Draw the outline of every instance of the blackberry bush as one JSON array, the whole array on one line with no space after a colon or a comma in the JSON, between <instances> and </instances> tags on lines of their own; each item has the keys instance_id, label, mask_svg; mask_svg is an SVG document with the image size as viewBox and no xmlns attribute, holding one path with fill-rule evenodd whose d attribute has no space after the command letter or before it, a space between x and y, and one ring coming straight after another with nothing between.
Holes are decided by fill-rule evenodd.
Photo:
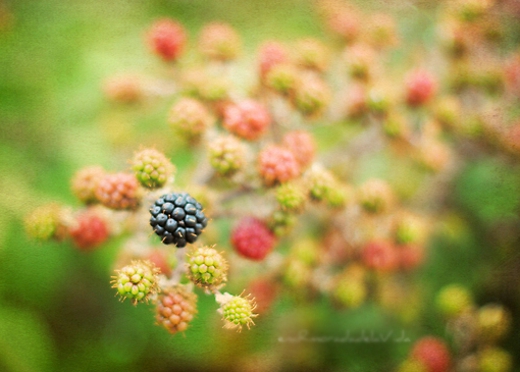
<instances>
[{"instance_id":1,"label":"blackberry bush","mask_svg":"<svg viewBox=\"0 0 520 372\"><path fill-rule=\"evenodd\" d=\"M380 344L389 356L394 349L410 350L406 359L387 358L383 367L376 362L359 364L358 369L432 372L512 370L507 334L514 334L514 289L499 292L498 287L514 288L516 260L507 261L517 240L516 177L511 179L520 150L520 127L517 106L520 93L520 57L502 23L520 13L512 1L457 0L414 5L419 13L430 7L440 29L427 29L428 41L418 50L401 31L412 28L390 12L372 14L344 1L316 0L315 16L323 20L321 38L306 36L296 40L259 40L254 56L246 55L252 47L234 25L215 20L199 28L197 40L188 44L188 36L195 33L174 19L161 19L142 30L152 55L154 77L120 73L103 80L104 96L112 103L100 129L115 150L106 164L81 168L72 177L71 188L76 204L69 206L53 203L40 206L40 194L26 195L15 176L1 181L15 200L24 200L26 234L39 241L60 240L83 251L98 248L105 259L115 256L112 287L122 300L129 299L133 304L152 303L157 324L171 334L200 329L220 341L222 336L213 323L222 320L225 328L240 329L257 324L271 334L309 329L309 334L379 323L378 319L389 319L402 326L417 325L407 345ZM299 347L280 342L275 353L296 357L298 368L288 364L255 367L274 370L317 369L336 358L320 358L307 350L323 350L318 345ZM497 282L475 292L476 281L447 282L477 268ZM324 328L307 314L325 309L336 327ZM202 301L201 319L195 319L197 296L204 295L215 301ZM252 295L220 292L225 285L232 291L247 286ZM243 352L254 339L255 335L232 351ZM513 305L478 303L483 297ZM444 275L430 275L440 261ZM484 171L478 165L487 157L493 159ZM433 333L445 330L449 343ZM480 245L486 248L487 263L482 261ZM257 357L262 360L284 359L271 355ZM20 208L4 203L15 215ZM325 369L352 368L328 364ZM495 173L496 163L508 171ZM496 207L508 217L497 218ZM121 168L108 173L106 166ZM424 318L436 324L422 325ZM469 226L479 226L475 235ZM224 354L227 348L214 348Z\"/></svg>"}]
</instances>

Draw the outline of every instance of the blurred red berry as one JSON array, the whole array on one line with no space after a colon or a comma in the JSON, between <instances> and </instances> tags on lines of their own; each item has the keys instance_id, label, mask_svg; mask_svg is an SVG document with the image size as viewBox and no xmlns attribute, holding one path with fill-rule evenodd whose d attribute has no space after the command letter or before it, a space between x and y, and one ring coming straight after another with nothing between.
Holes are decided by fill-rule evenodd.
<instances>
[{"instance_id":1,"label":"blurred red berry","mask_svg":"<svg viewBox=\"0 0 520 372\"><path fill-rule=\"evenodd\" d=\"M276 239L273 233L268 228L264 222L255 218L247 217L241 220L231 233L231 242L237 253L249 259L259 261L264 259L271 251L276 243Z\"/></svg>"},{"instance_id":2,"label":"blurred red berry","mask_svg":"<svg viewBox=\"0 0 520 372\"><path fill-rule=\"evenodd\" d=\"M97 247L107 240L109 233L109 229L106 221L101 217L95 213L90 211L86 211L77 217L76 222L73 227L69 231L69 233L77 247L83 250L88 250Z\"/></svg>"},{"instance_id":3,"label":"blurred red berry","mask_svg":"<svg viewBox=\"0 0 520 372\"><path fill-rule=\"evenodd\" d=\"M259 167L259 173L267 186L272 186L276 184L285 182L295 178L300 174L300 167L295 157L292 152L282 147L274 145L270 145L262 150L259 155L258 165Z\"/></svg>"},{"instance_id":4,"label":"blurred red berry","mask_svg":"<svg viewBox=\"0 0 520 372\"><path fill-rule=\"evenodd\" d=\"M449 351L444 341L435 337L427 336L416 342L414 346L411 354L413 358L423 363L427 368L428 372L444 372L448 371L451 363L451 359Z\"/></svg>"},{"instance_id":5,"label":"blurred red berry","mask_svg":"<svg viewBox=\"0 0 520 372\"><path fill-rule=\"evenodd\" d=\"M186 41L186 33L182 25L175 21L170 19L162 19L154 23L148 33L148 42L154 53L161 57L166 61L172 61L177 60L184 48Z\"/></svg>"},{"instance_id":6,"label":"blurred red berry","mask_svg":"<svg viewBox=\"0 0 520 372\"><path fill-rule=\"evenodd\" d=\"M283 146L293 153L294 156L299 165L303 168L308 167L313 161L315 156L316 148L315 141L311 134L305 131L301 130L302 131L295 131L287 133L283 138L282 142Z\"/></svg>"},{"instance_id":7,"label":"blurred red berry","mask_svg":"<svg viewBox=\"0 0 520 372\"><path fill-rule=\"evenodd\" d=\"M365 245L363 249L362 256L363 261L365 265L369 268L379 271L391 271L395 269L399 263L397 253L395 247L391 243L384 241L372 241Z\"/></svg>"},{"instance_id":8,"label":"blurred red berry","mask_svg":"<svg viewBox=\"0 0 520 372\"><path fill-rule=\"evenodd\" d=\"M252 141L257 139L264 135L271 122L271 118L266 108L258 102L251 100L244 100L244 101L226 106L224 113L224 117L223 126L232 133L244 139Z\"/></svg>"},{"instance_id":9,"label":"blurred red berry","mask_svg":"<svg viewBox=\"0 0 520 372\"><path fill-rule=\"evenodd\" d=\"M287 51L283 45L275 41L267 42L262 45L259 51L258 59L260 74L262 80L266 77L267 73L276 65L287 62L289 59Z\"/></svg>"},{"instance_id":10,"label":"blurred red berry","mask_svg":"<svg viewBox=\"0 0 520 372\"><path fill-rule=\"evenodd\" d=\"M436 91L437 87L436 81L429 71L419 70L410 74L407 79L406 84L406 100L407 104L413 107L424 105L426 103L432 98Z\"/></svg>"},{"instance_id":11,"label":"blurred red berry","mask_svg":"<svg viewBox=\"0 0 520 372\"><path fill-rule=\"evenodd\" d=\"M257 306L255 311L260 314L266 313L271 307L276 298L278 291L278 285L274 280L267 278L260 277L253 280L249 285L245 291L246 293L250 293L252 297L255 301Z\"/></svg>"},{"instance_id":12,"label":"blurred red berry","mask_svg":"<svg viewBox=\"0 0 520 372\"><path fill-rule=\"evenodd\" d=\"M154 264L160 271L160 273L168 277L172 274L172 268L169 259L168 254L166 251L159 249L155 249L150 251L146 257L146 259Z\"/></svg>"},{"instance_id":13,"label":"blurred red berry","mask_svg":"<svg viewBox=\"0 0 520 372\"><path fill-rule=\"evenodd\" d=\"M424 261L425 257L424 247L419 245L408 244L406 245L399 246L396 251L398 256L399 265L402 270L412 270L416 268L421 265Z\"/></svg>"}]
</instances>

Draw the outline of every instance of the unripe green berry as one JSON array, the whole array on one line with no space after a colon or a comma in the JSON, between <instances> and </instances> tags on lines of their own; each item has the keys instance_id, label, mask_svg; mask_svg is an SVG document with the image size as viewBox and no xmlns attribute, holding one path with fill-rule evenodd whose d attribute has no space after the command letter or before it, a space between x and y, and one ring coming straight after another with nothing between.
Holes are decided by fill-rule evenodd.
<instances>
[{"instance_id":1,"label":"unripe green berry","mask_svg":"<svg viewBox=\"0 0 520 372\"><path fill-rule=\"evenodd\" d=\"M270 230L278 237L288 234L292 229L296 223L297 219L295 215L285 211L281 210L276 210L271 216L268 222Z\"/></svg>"},{"instance_id":2,"label":"unripe green berry","mask_svg":"<svg viewBox=\"0 0 520 372\"><path fill-rule=\"evenodd\" d=\"M428 372L428 369L421 361L413 359L407 359L401 364L397 370L397 372Z\"/></svg>"},{"instance_id":3,"label":"unripe green berry","mask_svg":"<svg viewBox=\"0 0 520 372\"><path fill-rule=\"evenodd\" d=\"M313 200L320 201L324 200L330 188L331 188L336 184L336 180L330 171L322 168L317 167L313 167L307 172L305 176L305 180L310 196Z\"/></svg>"},{"instance_id":4,"label":"unripe green berry","mask_svg":"<svg viewBox=\"0 0 520 372\"><path fill-rule=\"evenodd\" d=\"M251 324L255 325L252 319L258 315L253 313L256 306L253 300L246 297L237 296L233 296L226 292L225 294L217 296L217 300L221 305L219 312L223 315L223 319L225 322L225 328L241 330L243 326L247 326L249 330Z\"/></svg>"},{"instance_id":5,"label":"unripe green berry","mask_svg":"<svg viewBox=\"0 0 520 372\"><path fill-rule=\"evenodd\" d=\"M207 247L201 247L196 249L188 256L187 269L187 274L190 280L196 285L207 290L214 291L222 287L227 279L228 264L221 254L213 248Z\"/></svg>"},{"instance_id":6,"label":"unripe green berry","mask_svg":"<svg viewBox=\"0 0 520 372\"><path fill-rule=\"evenodd\" d=\"M371 179L364 183L359 190L359 198L361 205L367 212L374 213L381 213L387 211L392 206L394 197L392 190L389 185L385 181L377 179Z\"/></svg>"},{"instance_id":7,"label":"unripe green berry","mask_svg":"<svg viewBox=\"0 0 520 372\"><path fill-rule=\"evenodd\" d=\"M487 348L480 352L478 356L479 364L479 372L510 372L513 366L513 361L511 355L506 351L502 349L495 347L490 347L492 348Z\"/></svg>"},{"instance_id":8,"label":"unripe green berry","mask_svg":"<svg viewBox=\"0 0 520 372\"><path fill-rule=\"evenodd\" d=\"M426 234L426 227L423 221L417 216L410 214L404 214L396 221L395 232L395 239L397 243L402 245L413 244L419 244L425 240Z\"/></svg>"},{"instance_id":9,"label":"unripe green berry","mask_svg":"<svg viewBox=\"0 0 520 372\"><path fill-rule=\"evenodd\" d=\"M298 81L298 75L299 73L296 67L291 64L284 64L278 64L272 67L267 74L266 79L266 84L272 89L279 93L284 95L288 95L293 92Z\"/></svg>"},{"instance_id":10,"label":"unripe green berry","mask_svg":"<svg viewBox=\"0 0 520 372\"><path fill-rule=\"evenodd\" d=\"M328 206L332 208L341 208L345 206L351 198L353 192L351 188L336 181L335 186L327 188L324 197L324 199Z\"/></svg>"},{"instance_id":11,"label":"unripe green berry","mask_svg":"<svg viewBox=\"0 0 520 372\"><path fill-rule=\"evenodd\" d=\"M436 298L436 302L437 306L443 315L448 317L452 317L456 316L469 309L473 305L473 301L471 293L464 287L458 284L451 284L441 289Z\"/></svg>"},{"instance_id":12,"label":"unripe green berry","mask_svg":"<svg viewBox=\"0 0 520 372\"><path fill-rule=\"evenodd\" d=\"M136 177L142 186L152 189L161 187L166 183L168 179L174 172L175 168L171 162L166 158L164 154L159 151L152 148L144 149L136 153L132 161L132 169L134 170Z\"/></svg>"},{"instance_id":13,"label":"unripe green berry","mask_svg":"<svg viewBox=\"0 0 520 372\"><path fill-rule=\"evenodd\" d=\"M367 291L364 279L364 272L361 266L352 266L348 268L338 277L332 293L336 301L342 306L349 308L355 308L360 306L365 300L367 295Z\"/></svg>"},{"instance_id":14,"label":"unripe green berry","mask_svg":"<svg viewBox=\"0 0 520 372\"><path fill-rule=\"evenodd\" d=\"M122 302L128 297L135 306L140 302L148 302L151 296L157 292L159 288L158 283L158 278L159 270L152 262L137 260L119 270L116 270L116 275L112 277L112 288L116 288Z\"/></svg>"},{"instance_id":15,"label":"unripe green berry","mask_svg":"<svg viewBox=\"0 0 520 372\"><path fill-rule=\"evenodd\" d=\"M311 271L309 267L303 262L297 259L289 259L285 266L284 281L289 287L296 288L302 288L307 286L310 280L311 276Z\"/></svg>"},{"instance_id":16,"label":"unripe green berry","mask_svg":"<svg viewBox=\"0 0 520 372\"><path fill-rule=\"evenodd\" d=\"M282 209L289 212L293 212L297 213L302 211L304 207L306 200L306 196L302 186L296 183L292 182L286 182L277 187L276 192L276 198Z\"/></svg>"},{"instance_id":17,"label":"unripe green berry","mask_svg":"<svg viewBox=\"0 0 520 372\"><path fill-rule=\"evenodd\" d=\"M479 340L484 342L491 343L496 342L503 338L508 332L511 326L511 315L502 305L496 304L489 304L481 307L478 311L477 329Z\"/></svg>"},{"instance_id":18,"label":"unripe green berry","mask_svg":"<svg viewBox=\"0 0 520 372\"><path fill-rule=\"evenodd\" d=\"M63 238L62 234L66 231L63 224L63 216L64 210L59 204L51 203L38 207L25 217L24 224L25 230L28 235L33 238L42 241L46 241L55 238Z\"/></svg>"},{"instance_id":19,"label":"unripe green berry","mask_svg":"<svg viewBox=\"0 0 520 372\"><path fill-rule=\"evenodd\" d=\"M188 98L182 98L171 108L168 121L171 127L177 135L189 142L197 142L212 123L214 122L212 117L204 105L196 99Z\"/></svg>"},{"instance_id":20,"label":"unripe green berry","mask_svg":"<svg viewBox=\"0 0 520 372\"><path fill-rule=\"evenodd\" d=\"M208 154L210 163L217 173L223 176L229 176L234 174L245 166L245 157L246 151L245 147L238 139L230 135L218 138L209 144L209 149Z\"/></svg>"},{"instance_id":21,"label":"unripe green berry","mask_svg":"<svg viewBox=\"0 0 520 372\"><path fill-rule=\"evenodd\" d=\"M297 109L299 111L304 115L314 117L319 116L326 108L330 100L330 94L328 86L319 78L313 75L306 75L301 77L295 91L294 102Z\"/></svg>"}]
</instances>

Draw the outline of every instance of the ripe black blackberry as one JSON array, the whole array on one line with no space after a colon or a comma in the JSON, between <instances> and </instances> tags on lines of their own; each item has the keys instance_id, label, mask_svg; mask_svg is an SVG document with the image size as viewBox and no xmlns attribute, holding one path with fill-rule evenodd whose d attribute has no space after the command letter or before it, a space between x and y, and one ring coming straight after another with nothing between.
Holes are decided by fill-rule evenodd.
<instances>
[{"instance_id":1,"label":"ripe black blackberry","mask_svg":"<svg viewBox=\"0 0 520 372\"><path fill-rule=\"evenodd\" d=\"M151 216L150 223L155 232L162 240L163 244L173 244L180 248L185 247L187 243L194 243L207 225L207 218L202 211L203 206L187 193L172 193L164 195L157 199L150 209Z\"/></svg>"}]
</instances>

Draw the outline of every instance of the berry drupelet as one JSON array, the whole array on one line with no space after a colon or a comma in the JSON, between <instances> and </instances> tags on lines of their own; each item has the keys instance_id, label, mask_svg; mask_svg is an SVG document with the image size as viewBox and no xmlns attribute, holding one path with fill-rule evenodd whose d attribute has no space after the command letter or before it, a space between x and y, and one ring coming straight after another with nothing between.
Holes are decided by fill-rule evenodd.
<instances>
[{"instance_id":1,"label":"berry drupelet","mask_svg":"<svg viewBox=\"0 0 520 372\"><path fill-rule=\"evenodd\" d=\"M180 248L185 247L187 243L194 243L207 225L208 220L202 210L203 206L187 193L170 193L164 195L157 199L150 209L151 216L150 223L155 232L162 240L163 244L173 244Z\"/></svg>"}]
</instances>

